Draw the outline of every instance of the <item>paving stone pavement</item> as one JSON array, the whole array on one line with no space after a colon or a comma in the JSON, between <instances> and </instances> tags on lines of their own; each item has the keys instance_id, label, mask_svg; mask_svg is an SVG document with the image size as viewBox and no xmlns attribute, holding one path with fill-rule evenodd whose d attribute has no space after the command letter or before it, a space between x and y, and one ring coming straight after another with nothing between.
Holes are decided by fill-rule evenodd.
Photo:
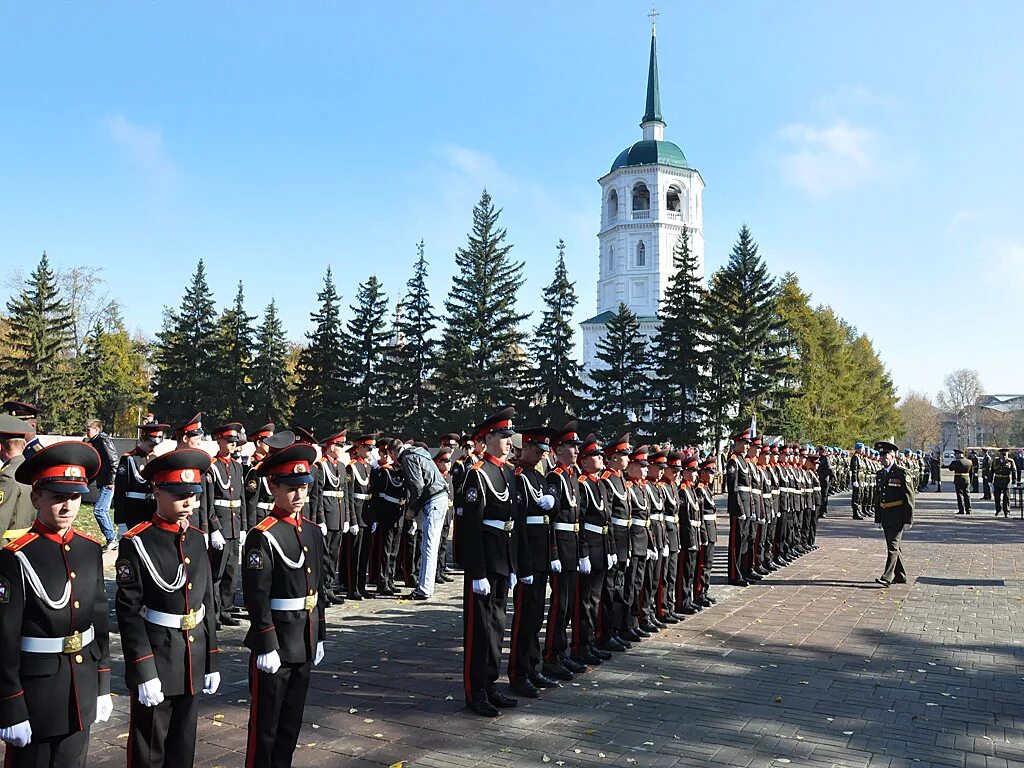
<instances>
[{"instance_id":1,"label":"paving stone pavement","mask_svg":"<svg viewBox=\"0 0 1024 768\"><path fill-rule=\"evenodd\" d=\"M1024 520L994 518L990 502L977 502L972 517L956 517L953 494L928 492L919 495L917 522L904 538L910 583L883 589L872 582L884 564L884 540L871 524L850 519L848 496L832 499L830 515L818 524L820 549L750 588L716 587L719 604L602 665L573 683L490 720L467 714L461 698L461 585L443 585L433 601L421 604L388 598L329 609L330 630L325 663L315 669L295 766L549 766L803 766L883 768L939 766L1024 767L1024 657L1020 639L1024 630ZM221 634L223 684L218 695L203 698L196 766L242 766L249 701L241 629ZM115 664L115 717L94 731L89 766L124 766L128 706L119 662Z\"/></svg>"}]
</instances>

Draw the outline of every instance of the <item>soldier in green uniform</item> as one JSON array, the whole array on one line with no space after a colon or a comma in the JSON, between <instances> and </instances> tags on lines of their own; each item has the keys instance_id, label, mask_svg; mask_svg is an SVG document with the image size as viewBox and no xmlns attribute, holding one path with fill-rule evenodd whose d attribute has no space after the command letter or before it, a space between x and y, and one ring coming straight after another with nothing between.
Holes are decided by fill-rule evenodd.
<instances>
[{"instance_id":1,"label":"soldier in green uniform","mask_svg":"<svg viewBox=\"0 0 1024 768\"><path fill-rule=\"evenodd\" d=\"M955 458L947 468L954 473L954 485L958 506L957 515L970 514L971 510L968 486L972 469L971 462L965 458L962 450L954 449Z\"/></svg>"},{"instance_id":2,"label":"soldier in green uniform","mask_svg":"<svg viewBox=\"0 0 1024 768\"><path fill-rule=\"evenodd\" d=\"M1009 498L1009 487L1011 483L1019 480L1016 466L1013 460L1008 457L1008 448L999 448L1000 455L994 459L992 466L993 480L993 489L995 504L995 515L998 516L1002 512L1004 517L1008 517L1010 503Z\"/></svg>"},{"instance_id":3,"label":"soldier in green uniform","mask_svg":"<svg viewBox=\"0 0 1024 768\"><path fill-rule=\"evenodd\" d=\"M886 569L876 582L886 587L893 583L906 583L907 579L905 566L902 557L901 542L904 529L912 526L916 495L916 487L910 472L897 463L897 447L892 443L881 441L875 444L875 448L880 451L884 466L877 474L876 483L877 492L874 509L875 525L884 531L887 551Z\"/></svg>"},{"instance_id":4,"label":"soldier in green uniform","mask_svg":"<svg viewBox=\"0 0 1024 768\"><path fill-rule=\"evenodd\" d=\"M18 482L15 476L17 469L25 460L24 452L27 440L33 433L32 427L24 421L3 412L0 416L0 445L6 458L0 470L0 531L5 542L15 540L28 531L36 516L36 511L30 499L31 488Z\"/></svg>"}]
</instances>

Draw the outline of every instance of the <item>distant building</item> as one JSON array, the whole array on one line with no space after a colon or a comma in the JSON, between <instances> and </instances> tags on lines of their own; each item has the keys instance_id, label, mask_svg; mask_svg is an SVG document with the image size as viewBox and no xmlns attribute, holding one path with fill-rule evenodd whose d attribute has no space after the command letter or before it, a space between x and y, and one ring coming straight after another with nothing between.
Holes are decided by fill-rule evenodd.
<instances>
[{"instance_id":1,"label":"distant building","mask_svg":"<svg viewBox=\"0 0 1024 768\"><path fill-rule=\"evenodd\" d=\"M967 444L959 447L978 446L1008 447L1011 442L1020 443L1020 439L1014 440L1014 415L1024 413L1024 394L993 394L984 396L978 401L976 421L972 426ZM955 415L944 411L941 415L941 446L945 451L957 447L957 428Z\"/></svg>"}]
</instances>

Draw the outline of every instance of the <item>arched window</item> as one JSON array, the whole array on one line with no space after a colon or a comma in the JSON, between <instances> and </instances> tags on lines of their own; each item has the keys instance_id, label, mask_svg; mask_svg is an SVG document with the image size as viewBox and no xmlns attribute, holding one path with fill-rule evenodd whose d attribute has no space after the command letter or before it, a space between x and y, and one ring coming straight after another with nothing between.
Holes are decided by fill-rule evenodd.
<instances>
[{"instance_id":1,"label":"arched window","mask_svg":"<svg viewBox=\"0 0 1024 768\"><path fill-rule=\"evenodd\" d=\"M670 186L666 196L666 206L669 217L688 220L689 202L688 190L675 185Z\"/></svg>"},{"instance_id":2,"label":"arched window","mask_svg":"<svg viewBox=\"0 0 1024 768\"><path fill-rule=\"evenodd\" d=\"M612 245L609 245L607 252L607 271L609 272L613 271L614 267L614 249Z\"/></svg>"},{"instance_id":3,"label":"arched window","mask_svg":"<svg viewBox=\"0 0 1024 768\"><path fill-rule=\"evenodd\" d=\"M650 211L650 193L645 183L641 181L635 184L632 191L632 211Z\"/></svg>"},{"instance_id":4,"label":"arched window","mask_svg":"<svg viewBox=\"0 0 1024 768\"><path fill-rule=\"evenodd\" d=\"M608 198L608 217L609 221L615 221L618 216L618 196L616 190L612 189Z\"/></svg>"},{"instance_id":5,"label":"arched window","mask_svg":"<svg viewBox=\"0 0 1024 768\"><path fill-rule=\"evenodd\" d=\"M644 267L646 263L646 248L644 242L640 241L637 245L636 250L636 267Z\"/></svg>"}]
</instances>

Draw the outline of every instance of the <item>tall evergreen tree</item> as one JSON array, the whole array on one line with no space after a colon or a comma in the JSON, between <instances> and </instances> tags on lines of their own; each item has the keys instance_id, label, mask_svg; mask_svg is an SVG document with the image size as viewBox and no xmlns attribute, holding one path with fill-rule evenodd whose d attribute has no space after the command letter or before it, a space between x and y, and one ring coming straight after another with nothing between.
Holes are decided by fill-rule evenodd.
<instances>
[{"instance_id":1,"label":"tall evergreen tree","mask_svg":"<svg viewBox=\"0 0 1024 768\"><path fill-rule=\"evenodd\" d=\"M448 319L441 346L440 361L435 382L439 411L449 416L452 424L469 423L495 405L520 402L525 365L523 346L525 335L518 326L530 316L516 311L517 292L524 283L522 262L513 261L510 256L512 245L506 242L507 233L499 224L500 210L495 208L491 197L485 189L473 211L473 222L467 245L456 252L456 268L450 293L445 303Z\"/></svg>"},{"instance_id":2,"label":"tall evergreen tree","mask_svg":"<svg viewBox=\"0 0 1024 768\"><path fill-rule=\"evenodd\" d=\"M322 290L317 293L318 309L309 315L315 329L305 335L310 343L300 351L298 363L298 390L303 394L297 403L296 417L301 423L311 425L319 432L326 434L340 425L343 416L348 388L346 377L346 363L344 329L342 324L340 296L334 283L332 270L329 266L324 277Z\"/></svg>"},{"instance_id":3,"label":"tall evergreen tree","mask_svg":"<svg viewBox=\"0 0 1024 768\"><path fill-rule=\"evenodd\" d=\"M52 427L52 406L61 405L54 396L62 378L66 381L68 372L67 361L73 341L73 320L69 305L60 294L56 277L45 252L23 289L7 302L8 318L8 353L2 362L9 375L8 385L12 394L40 407L44 413L44 423Z\"/></svg>"},{"instance_id":4,"label":"tall evergreen tree","mask_svg":"<svg viewBox=\"0 0 1024 768\"><path fill-rule=\"evenodd\" d=\"M210 419L220 421L239 419L246 414L251 403L251 377L252 351L255 334L254 322L257 316L248 314L245 308L244 289L240 280L233 304L222 311L216 330L214 345L216 350L214 362L216 369L216 387L213 391L213 403L210 407Z\"/></svg>"},{"instance_id":5,"label":"tall evergreen tree","mask_svg":"<svg viewBox=\"0 0 1024 768\"><path fill-rule=\"evenodd\" d=\"M387 318L388 304L381 282L372 274L367 281L358 286L355 298L356 303L350 307L352 315L346 327L345 344L348 354L348 371L346 379L352 384L345 421L350 425L368 426L376 424L387 416L380 407L386 400L380 389L381 368L388 346L391 342Z\"/></svg>"},{"instance_id":6,"label":"tall evergreen tree","mask_svg":"<svg viewBox=\"0 0 1024 768\"><path fill-rule=\"evenodd\" d=\"M252 393L252 410L254 419L258 422L262 421L285 423L290 420L294 405L293 383L294 377L290 359L291 351L278 314L275 300L271 300L265 311L263 320L256 332L256 351L252 365L253 388Z\"/></svg>"},{"instance_id":7,"label":"tall evergreen tree","mask_svg":"<svg viewBox=\"0 0 1024 768\"><path fill-rule=\"evenodd\" d=\"M596 357L603 365L589 372L593 383L590 387L591 401L588 416L601 422L603 429L609 433L619 431L628 426L635 428L647 422L647 413L651 404L650 378L652 365L649 340L641 331L639 319L624 303L620 303L616 311L606 322L606 335L596 344Z\"/></svg>"},{"instance_id":8,"label":"tall evergreen tree","mask_svg":"<svg viewBox=\"0 0 1024 768\"><path fill-rule=\"evenodd\" d=\"M683 230L674 248L673 258L674 273L670 276L668 287L659 307L660 328L653 341L652 349L655 362L656 416L659 423L658 434L677 444L699 444L704 433L706 420L705 371L707 363L708 327L704 312L704 292L701 285L699 259L690 249L688 228Z\"/></svg>"},{"instance_id":9,"label":"tall evergreen tree","mask_svg":"<svg viewBox=\"0 0 1024 768\"><path fill-rule=\"evenodd\" d=\"M565 242L560 239L556 247L558 255L553 280L543 291L543 299L546 307L530 343L531 354L534 364L532 394L533 405L542 419L554 422L564 421L567 416L579 416L581 408L580 393L585 389L581 378L582 366L575 357L573 311L578 302L573 281L569 282L565 260Z\"/></svg>"},{"instance_id":10,"label":"tall evergreen tree","mask_svg":"<svg viewBox=\"0 0 1024 768\"><path fill-rule=\"evenodd\" d=\"M177 312L169 308L165 310L162 330L158 334L154 356L155 370L153 385L155 396L154 407L159 417L173 424L194 414L197 410L205 412L214 407L218 388L216 360L217 319L212 295L207 282L204 261L200 259Z\"/></svg>"},{"instance_id":11,"label":"tall evergreen tree","mask_svg":"<svg viewBox=\"0 0 1024 768\"><path fill-rule=\"evenodd\" d=\"M425 243L421 240L417 245L417 256L412 276L407 283L407 291L396 315L394 326L393 344L388 347L384 378L392 384L390 396L390 415L385 425L393 429L402 428L426 438L444 425L431 407L433 394L430 381L436 367L438 342L432 335L438 323L432 307L426 282L428 263L425 258Z\"/></svg>"},{"instance_id":12,"label":"tall evergreen tree","mask_svg":"<svg viewBox=\"0 0 1024 768\"><path fill-rule=\"evenodd\" d=\"M131 338L117 309L115 305L104 321L96 320L91 330L86 336L76 379L76 389L84 395L84 416L94 416L102 421L106 432L112 435L134 436L139 410L147 408L152 396L149 391L148 364L145 345L141 340Z\"/></svg>"}]
</instances>

